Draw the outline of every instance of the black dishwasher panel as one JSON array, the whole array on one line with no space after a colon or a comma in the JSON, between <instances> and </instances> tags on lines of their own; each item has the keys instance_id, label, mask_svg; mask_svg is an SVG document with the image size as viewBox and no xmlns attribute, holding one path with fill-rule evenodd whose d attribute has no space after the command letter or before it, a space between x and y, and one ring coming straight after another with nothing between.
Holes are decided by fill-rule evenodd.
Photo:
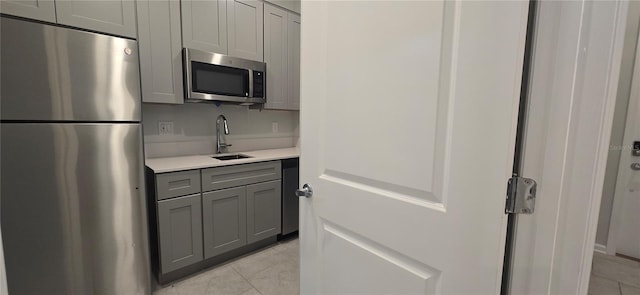
<instances>
[{"instance_id":1,"label":"black dishwasher panel","mask_svg":"<svg viewBox=\"0 0 640 295\"><path fill-rule=\"evenodd\" d=\"M298 157L293 159L288 159L282 160L282 235L286 235L298 231L299 223L299 198L295 195L295 191L299 188L299 161Z\"/></svg>"}]
</instances>

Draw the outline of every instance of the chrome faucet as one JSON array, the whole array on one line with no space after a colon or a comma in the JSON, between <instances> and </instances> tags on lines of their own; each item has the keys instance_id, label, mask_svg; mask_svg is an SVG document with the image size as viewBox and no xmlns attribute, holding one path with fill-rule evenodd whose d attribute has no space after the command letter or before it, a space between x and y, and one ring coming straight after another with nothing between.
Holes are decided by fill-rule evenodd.
<instances>
[{"instance_id":1,"label":"chrome faucet","mask_svg":"<svg viewBox=\"0 0 640 295\"><path fill-rule=\"evenodd\" d=\"M230 146L233 146L230 144L222 143L222 138L220 132L220 125L222 122L224 129L224 134L228 136L229 132L228 125L226 117L223 115L219 115L216 120L216 153L220 154L223 150L224 149Z\"/></svg>"}]
</instances>

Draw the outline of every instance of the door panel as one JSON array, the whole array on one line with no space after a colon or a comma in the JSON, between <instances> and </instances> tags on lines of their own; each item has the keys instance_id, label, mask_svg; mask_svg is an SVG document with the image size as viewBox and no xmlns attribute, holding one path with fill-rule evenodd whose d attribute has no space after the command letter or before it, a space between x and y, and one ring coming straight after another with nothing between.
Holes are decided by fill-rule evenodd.
<instances>
[{"instance_id":1,"label":"door panel","mask_svg":"<svg viewBox=\"0 0 640 295\"><path fill-rule=\"evenodd\" d=\"M281 232L281 180L276 180L247 186L247 240L249 244L269 237L275 236Z\"/></svg>"},{"instance_id":2,"label":"door panel","mask_svg":"<svg viewBox=\"0 0 640 295\"><path fill-rule=\"evenodd\" d=\"M399 294L497 294L500 289L505 229L504 199L506 182L511 175L527 15L527 3L423 1L417 2L303 2L303 14L305 18L302 35L316 37L303 39L302 65L301 156L301 183L311 183L316 195L301 202L301 294L345 293L378 294L387 291Z\"/></svg>"},{"instance_id":3,"label":"door panel","mask_svg":"<svg viewBox=\"0 0 640 295\"><path fill-rule=\"evenodd\" d=\"M263 50L264 46L263 41L264 32L263 31L263 2L255 0L229 0L227 5L228 23L228 55L253 60L260 61L264 61Z\"/></svg>"},{"instance_id":4,"label":"door panel","mask_svg":"<svg viewBox=\"0 0 640 295\"><path fill-rule=\"evenodd\" d=\"M158 214L161 267L162 273L167 273L203 260L201 194L160 201L158 203Z\"/></svg>"},{"instance_id":5,"label":"door panel","mask_svg":"<svg viewBox=\"0 0 640 295\"><path fill-rule=\"evenodd\" d=\"M287 63L287 11L269 4L265 4L264 21L264 59L267 64L267 102L264 108L271 109L286 109L288 106L288 95L287 90L289 81Z\"/></svg>"},{"instance_id":6,"label":"door panel","mask_svg":"<svg viewBox=\"0 0 640 295\"><path fill-rule=\"evenodd\" d=\"M183 47L224 54L228 53L227 42L227 0L211 0L207 1L193 0L181 0Z\"/></svg>"},{"instance_id":7,"label":"door panel","mask_svg":"<svg viewBox=\"0 0 640 295\"><path fill-rule=\"evenodd\" d=\"M182 56L182 42L180 8L180 3L176 1L158 1L138 0L137 5L138 25L138 42L140 50L140 63L142 98L144 102L179 104L184 103Z\"/></svg>"},{"instance_id":8,"label":"door panel","mask_svg":"<svg viewBox=\"0 0 640 295\"><path fill-rule=\"evenodd\" d=\"M28 18L49 22L55 23L56 19L54 0L4 0L0 2L0 12L3 13Z\"/></svg>"},{"instance_id":9,"label":"door panel","mask_svg":"<svg viewBox=\"0 0 640 295\"><path fill-rule=\"evenodd\" d=\"M61 0L55 1L56 9L57 23L105 33L133 38L136 38L136 26L135 3L133 0L100 0L94 1Z\"/></svg>"},{"instance_id":10,"label":"door panel","mask_svg":"<svg viewBox=\"0 0 640 295\"><path fill-rule=\"evenodd\" d=\"M298 14L288 13L288 23L287 27L288 39L288 60L287 64L288 70L288 83L287 87L288 105L289 109L299 110L300 100L300 57L301 47L300 49L301 41L301 18Z\"/></svg>"},{"instance_id":11,"label":"door panel","mask_svg":"<svg viewBox=\"0 0 640 295\"><path fill-rule=\"evenodd\" d=\"M141 128L140 124L92 124L2 123L0 127L1 141L1 215L2 236L10 294L146 294L150 292L149 247L147 237L147 223L143 168Z\"/></svg>"},{"instance_id":12,"label":"door panel","mask_svg":"<svg viewBox=\"0 0 640 295\"><path fill-rule=\"evenodd\" d=\"M364 294L361 287L365 286L374 293L367 294L416 294L414 290L426 290L427 295L435 290L439 272L418 261L398 253L377 243L325 220L322 230L326 231L325 241L327 245L325 249L327 261L325 261L322 272L329 276L325 279L334 283L326 286L323 294ZM347 264L340 260L349 257L349 263ZM361 269L369 269L367 273L362 273ZM371 276L378 279L371 281Z\"/></svg>"},{"instance_id":13,"label":"door panel","mask_svg":"<svg viewBox=\"0 0 640 295\"><path fill-rule=\"evenodd\" d=\"M224 253L247 244L246 210L246 186L234 188L214 191L203 194L203 220L205 259Z\"/></svg>"}]
</instances>

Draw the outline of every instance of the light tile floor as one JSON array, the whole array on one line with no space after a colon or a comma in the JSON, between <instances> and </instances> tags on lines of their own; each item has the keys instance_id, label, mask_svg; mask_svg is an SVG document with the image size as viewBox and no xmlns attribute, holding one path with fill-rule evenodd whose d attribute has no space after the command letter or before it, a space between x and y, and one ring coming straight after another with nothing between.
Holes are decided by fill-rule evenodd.
<instances>
[{"instance_id":1,"label":"light tile floor","mask_svg":"<svg viewBox=\"0 0 640 295\"><path fill-rule=\"evenodd\" d=\"M640 295L640 262L638 262L620 257L595 253L593 259L592 271L588 295Z\"/></svg>"},{"instance_id":2,"label":"light tile floor","mask_svg":"<svg viewBox=\"0 0 640 295\"><path fill-rule=\"evenodd\" d=\"M273 246L219 266L168 286L154 292L154 295L275 295L292 295L299 294L299 243L297 238L283 241Z\"/></svg>"},{"instance_id":3,"label":"light tile floor","mask_svg":"<svg viewBox=\"0 0 640 295\"><path fill-rule=\"evenodd\" d=\"M180 281L154 292L154 295L284 295L294 295L299 294L299 242L297 238L290 240L282 241L275 245L260 251L251 254ZM640 262L613 256L596 253L593 259L593 265L588 295L640 295Z\"/></svg>"}]
</instances>

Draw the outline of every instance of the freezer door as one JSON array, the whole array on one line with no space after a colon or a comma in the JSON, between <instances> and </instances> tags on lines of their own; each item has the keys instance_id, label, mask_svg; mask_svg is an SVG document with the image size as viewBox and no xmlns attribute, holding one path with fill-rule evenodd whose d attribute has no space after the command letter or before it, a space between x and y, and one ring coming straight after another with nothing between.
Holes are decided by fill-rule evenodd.
<instances>
[{"instance_id":1,"label":"freezer door","mask_svg":"<svg viewBox=\"0 0 640 295\"><path fill-rule=\"evenodd\" d=\"M0 119L4 120L75 121L140 121L141 106L137 42L132 40L15 19L3 16L0 25L0 60L2 61L0 77L0 94L1 112Z\"/></svg>"},{"instance_id":2,"label":"freezer door","mask_svg":"<svg viewBox=\"0 0 640 295\"><path fill-rule=\"evenodd\" d=\"M150 294L150 278L141 135L140 124L107 124L1 123L0 128L0 167L0 220L7 274L9 294Z\"/></svg>"}]
</instances>

